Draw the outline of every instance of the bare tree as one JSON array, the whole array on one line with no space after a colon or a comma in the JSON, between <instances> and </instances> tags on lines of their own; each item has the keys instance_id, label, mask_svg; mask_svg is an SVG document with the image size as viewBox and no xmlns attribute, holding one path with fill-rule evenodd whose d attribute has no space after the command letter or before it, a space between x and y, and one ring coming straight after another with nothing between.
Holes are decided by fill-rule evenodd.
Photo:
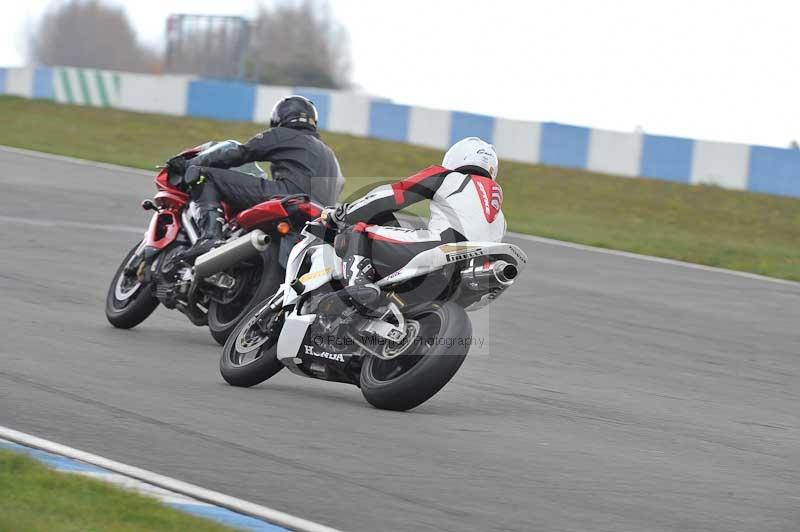
<instances>
[{"instance_id":1,"label":"bare tree","mask_svg":"<svg viewBox=\"0 0 800 532\"><path fill-rule=\"evenodd\" d=\"M286 1L282 2L272 9L261 6L257 17L252 25L249 51L247 59L247 74L250 79L261 83L292 86L301 85L325 88L342 88L349 85L350 63L350 52L346 29L332 18L328 4L323 0L303 0L294 2Z\"/></svg>"},{"instance_id":2,"label":"bare tree","mask_svg":"<svg viewBox=\"0 0 800 532\"><path fill-rule=\"evenodd\" d=\"M167 25L167 48L166 67L169 72L199 75L216 78L237 78L243 75L242 66L247 52L248 32L249 22L242 17L188 14L170 15Z\"/></svg>"},{"instance_id":3,"label":"bare tree","mask_svg":"<svg viewBox=\"0 0 800 532\"><path fill-rule=\"evenodd\" d=\"M156 53L140 44L133 28L122 9L107 5L99 0L71 0L47 12L31 33L29 49L33 59L39 64L112 69L139 72L155 72L160 62Z\"/></svg>"}]
</instances>

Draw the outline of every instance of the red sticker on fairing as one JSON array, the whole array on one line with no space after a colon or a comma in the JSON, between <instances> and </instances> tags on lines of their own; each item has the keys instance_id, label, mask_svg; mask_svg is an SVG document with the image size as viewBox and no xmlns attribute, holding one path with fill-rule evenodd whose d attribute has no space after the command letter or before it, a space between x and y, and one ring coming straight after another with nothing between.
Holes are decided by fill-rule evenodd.
<instances>
[{"instance_id":1,"label":"red sticker on fairing","mask_svg":"<svg viewBox=\"0 0 800 532\"><path fill-rule=\"evenodd\" d=\"M496 218L501 209L503 198L502 189L493 180L480 176L471 175L472 181L476 188L485 218L491 224Z\"/></svg>"}]
</instances>

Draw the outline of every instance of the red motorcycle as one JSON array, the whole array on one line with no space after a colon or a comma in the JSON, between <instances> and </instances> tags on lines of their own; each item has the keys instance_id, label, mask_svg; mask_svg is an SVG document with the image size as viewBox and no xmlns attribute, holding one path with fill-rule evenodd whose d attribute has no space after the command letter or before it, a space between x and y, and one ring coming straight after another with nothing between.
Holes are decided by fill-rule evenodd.
<instances>
[{"instance_id":1,"label":"red motorcycle","mask_svg":"<svg viewBox=\"0 0 800 532\"><path fill-rule=\"evenodd\" d=\"M126 329L139 325L161 304L168 308L181 310L196 326L207 325L216 341L223 345L241 318L257 303L277 291L283 281L287 258L292 246L300 239L299 232L306 222L318 218L322 207L314 204L306 194L278 196L240 212L233 212L223 203L225 221L223 232L225 243L196 259L193 267L175 256L191 246L199 237L195 214L196 207L182 185L182 177L163 167L154 179L158 191L153 199L141 202L144 209L155 211L143 239L132 248L116 271L108 290L105 309L108 321L115 327ZM207 143L178 154L188 160L210 147Z\"/></svg>"}]
</instances>

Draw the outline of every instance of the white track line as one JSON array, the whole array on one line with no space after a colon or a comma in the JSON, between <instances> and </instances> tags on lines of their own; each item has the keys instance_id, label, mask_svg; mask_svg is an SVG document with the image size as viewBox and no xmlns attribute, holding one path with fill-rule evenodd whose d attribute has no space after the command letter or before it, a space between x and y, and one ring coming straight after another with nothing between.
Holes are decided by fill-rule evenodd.
<instances>
[{"instance_id":1,"label":"white track line","mask_svg":"<svg viewBox=\"0 0 800 532\"><path fill-rule=\"evenodd\" d=\"M248 515L265 520L271 523L302 532L339 532L335 529L276 510L226 495L162 475L85 452L9 428L0 426L0 437L21 444L82 461L177 493Z\"/></svg>"},{"instance_id":2,"label":"white track line","mask_svg":"<svg viewBox=\"0 0 800 532\"><path fill-rule=\"evenodd\" d=\"M140 235L144 234L146 228L138 228L131 226L100 224L62 220L28 218L0 215L0 222L5 223L12 223L42 227L63 228L69 228L118 232L135 233Z\"/></svg>"},{"instance_id":3,"label":"white track line","mask_svg":"<svg viewBox=\"0 0 800 532\"><path fill-rule=\"evenodd\" d=\"M800 282L770 277L752 273L709 266L659 257L597 247L513 232L508 232L506 236L532 242L621 257L673 266L686 268L756 280L770 282L800 288ZM132 172L144 175L152 175L153 172L123 166L52 154L0 145L0 152L7 152L80 165L84 165L120 171Z\"/></svg>"},{"instance_id":4,"label":"white track line","mask_svg":"<svg viewBox=\"0 0 800 532\"><path fill-rule=\"evenodd\" d=\"M139 174L141 175L154 176L155 168L151 171L113 164L94 161L72 157L52 154L26 149L0 145L0 152L4 152L27 156L60 162L65 162L78 165L90 166L105 169Z\"/></svg>"}]
</instances>

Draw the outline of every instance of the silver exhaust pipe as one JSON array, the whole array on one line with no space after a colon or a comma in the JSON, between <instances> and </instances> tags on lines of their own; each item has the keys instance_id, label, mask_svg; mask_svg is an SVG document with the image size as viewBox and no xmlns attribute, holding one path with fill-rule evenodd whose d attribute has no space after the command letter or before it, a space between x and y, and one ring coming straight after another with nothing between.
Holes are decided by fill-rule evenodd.
<instances>
[{"instance_id":1,"label":"silver exhaust pipe","mask_svg":"<svg viewBox=\"0 0 800 532\"><path fill-rule=\"evenodd\" d=\"M493 269L496 279L502 284L511 284L518 274L518 268L514 265L503 261L499 261L494 264Z\"/></svg>"},{"instance_id":2,"label":"silver exhaust pipe","mask_svg":"<svg viewBox=\"0 0 800 532\"><path fill-rule=\"evenodd\" d=\"M470 290L484 290L492 288L505 287L511 285L518 274L518 270L516 266L505 261L500 260L485 264L474 264L465 269L461 273L462 279Z\"/></svg>"},{"instance_id":3,"label":"silver exhaust pipe","mask_svg":"<svg viewBox=\"0 0 800 532\"><path fill-rule=\"evenodd\" d=\"M270 239L269 235L257 229L249 233L233 240L198 257L195 262L194 269L196 276L200 278L205 278L231 267L239 262L257 255L267 249Z\"/></svg>"},{"instance_id":4,"label":"silver exhaust pipe","mask_svg":"<svg viewBox=\"0 0 800 532\"><path fill-rule=\"evenodd\" d=\"M453 297L455 301L463 305L467 311L473 311L484 307L501 296L508 287L512 285L519 272L517 266L506 261L501 260L491 261L483 261L479 259L473 259L468 267L460 271L461 281Z\"/></svg>"}]
</instances>

